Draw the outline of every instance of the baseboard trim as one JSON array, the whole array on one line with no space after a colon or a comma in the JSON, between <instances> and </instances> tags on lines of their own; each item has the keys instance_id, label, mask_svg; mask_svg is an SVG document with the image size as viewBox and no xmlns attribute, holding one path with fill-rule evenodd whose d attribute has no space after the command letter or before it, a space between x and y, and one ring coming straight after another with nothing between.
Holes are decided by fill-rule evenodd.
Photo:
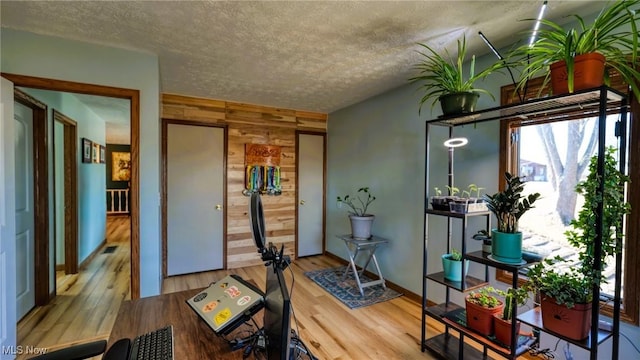
<instances>
[{"instance_id":1,"label":"baseboard trim","mask_svg":"<svg viewBox=\"0 0 640 360\"><path fill-rule=\"evenodd\" d=\"M79 264L79 269L85 269L97 254L99 254L103 247L106 245L107 239L105 238L94 250L88 257Z\"/></svg>"},{"instance_id":2,"label":"baseboard trim","mask_svg":"<svg viewBox=\"0 0 640 360\"><path fill-rule=\"evenodd\" d=\"M385 283L388 288L392 289L401 293L405 296L410 300L420 304L422 303L422 296L415 293L392 282L385 278ZM339 262L344 265L348 265L350 262L328 251L324 251L324 255L330 258ZM374 280L379 278L378 275L371 272L367 270L364 274L370 278ZM361 270L361 265L356 267ZM431 304L435 305L435 303Z\"/></svg>"},{"instance_id":3,"label":"baseboard trim","mask_svg":"<svg viewBox=\"0 0 640 360\"><path fill-rule=\"evenodd\" d=\"M65 269L65 264L56 264L55 269L57 271L64 271Z\"/></svg>"}]
</instances>

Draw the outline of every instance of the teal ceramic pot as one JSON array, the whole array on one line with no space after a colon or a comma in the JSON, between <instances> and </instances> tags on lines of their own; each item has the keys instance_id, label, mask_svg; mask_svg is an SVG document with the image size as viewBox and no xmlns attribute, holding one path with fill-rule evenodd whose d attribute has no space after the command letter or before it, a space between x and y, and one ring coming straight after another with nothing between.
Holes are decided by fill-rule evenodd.
<instances>
[{"instance_id":1,"label":"teal ceramic pot","mask_svg":"<svg viewBox=\"0 0 640 360\"><path fill-rule=\"evenodd\" d=\"M492 228L492 256L494 260L510 264L521 264L523 260L522 257L522 232L510 233L504 233Z\"/></svg>"},{"instance_id":2,"label":"teal ceramic pot","mask_svg":"<svg viewBox=\"0 0 640 360\"><path fill-rule=\"evenodd\" d=\"M469 264L468 260L457 261L450 259L451 254L442 254L442 262L444 271L444 275L445 279L451 281L460 282L462 278L461 279L462 273L462 264L464 261L465 267L464 273L466 277L468 269Z\"/></svg>"}]
</instances>

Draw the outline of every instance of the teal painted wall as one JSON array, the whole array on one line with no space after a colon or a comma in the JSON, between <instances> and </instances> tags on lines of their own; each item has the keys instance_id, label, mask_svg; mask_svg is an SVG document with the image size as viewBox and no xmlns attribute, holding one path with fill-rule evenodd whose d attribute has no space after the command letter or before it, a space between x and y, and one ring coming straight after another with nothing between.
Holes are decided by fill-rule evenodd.
<instances>
[{"instance_id":1,"label":"teal painted wall","mask_svg":"<svg viewBox=\"0 0 640 360\"><path fill-rule=\"evenodd\" d=\"M159 127L160 92L158 59L156 55L102 46L3 28L1 34L0 70L4 72L140 90L140 183L145 185L140 187L139 201L140 205L140 289L142 297L159 294L161 286L161 259L159 189L160 140ZM99 183L97 179L95 183L104 185L104 174ZM104 205L104 197L100 201Z\"/></svg>"},{"instance_id":2,"label":"teal painted wall","mask_svg":"<svg viewBox=\"0 0 640 360\"><path fill-rule=\"evenodd\" d=\"M79 264L90 255L102 242L105 238L106 230L106 208L104 200L106 190L105 179L105 164L85 163L80 162L80 150L79 150L78 159L78 257ZM50 189L54 189L54 177L56 178L55 187L59 187L64 179L57 168L53 172L54 166L53 158L55 155L54 144L58 145L59 141L54 142L54 135L52 113L53 108L77 122L77 150L81 148L82 138L88 138L95 142L104 144L105 138L105 122L78 100L72 94L25 88L20 88L24 91L48 106L47 116L48 138ZM54 205L55 192L49 191L50 219L58 218ZM54 222L50 220L50 249L55 249L55 235L57 231ZM55 274L55 263L54 252L50 250L51 261L51 286L54 287L53 278Z\"/></svg>"},{"instance_id":3,"label":"teal painted wall","mask_svg":"<svg viewBox=\"0 0 640 360\"><path fill-rule=\"evenodd\" d=\"M383 273L389 280L418 294L422 292L422 254L425 159L425 120L441 115L439 107L430 110L430 104L424 106L421 115L417 114L420 95L415 84L408 84L330 114L328 124L327 199L327 250L346 259L342 243L334 234L351 232L346 212L336 207L336 196L342 196L363 186L369 186L377 199L369 208L376 216L372 230L374 234L389 238L392 242L385 248L380 249L378 255ZM455 183L465 187L471 183L478 184L490 191L496 190L498 166L498 123L456 129L453 136L462 135L469 137L469 144L454 153ZM430 164L429 193L435 185L442 189L447 183L448 152L442 144L448 136L448 128L430 126ZM440 256L445 250L446 222L432 217L429 221L429 260L430 272L441 268ZM499 93L499 87L507 82L500 73L493 79L489 79L485 85L492 93ZM497 102L488 97L480 97L479 108L496 106ZM484 59L479 59L478 66L482 68Z\"/></svg>"}]
</instances>

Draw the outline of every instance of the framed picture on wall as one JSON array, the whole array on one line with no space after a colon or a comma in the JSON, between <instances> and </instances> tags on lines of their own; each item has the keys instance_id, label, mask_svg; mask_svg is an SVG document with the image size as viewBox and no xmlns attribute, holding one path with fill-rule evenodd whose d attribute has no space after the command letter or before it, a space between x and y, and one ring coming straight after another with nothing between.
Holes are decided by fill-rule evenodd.
<instances>
[{"instance_id":1,"label":"framed picture on wall","mask_svg":"<svg viewBox=\"0 0 640 360\"><path fill-rule=\"evenodd\" d=\"M92 152L92 159L94 163L99 163L100 161L100 157L99 159L100 153L100 145L96 143L93 143Z\"/></svg>"},{"instance_id":2,"label":"framed picture on wall","mask_svg":"<svg viewBox=\"0 0 640 360\"><path fill-rule=\"evenodd\" d=\"M131 159L130 152L112 152L112 181L130 181L131 173Z\"/></svg>"},{"instance_id":3,"label":"framed picture on wall","mask_svg":"<svg viewBox=\"0 0 640 360\"><path fill-rule=\"evenodd\" d=\"M100 145L99 160L99 162L103 164L106 163L106 147L102 145Z\"/></svg>"},{"instance_id":4,"label":"framed picture on wall","mask_svg":"<svg viewBox=\"0 0 640 360\"><path fill-rule=\"evenodd\" d=\"M82 162L85 163L90 163L92 160L92 152L93 146L92 141L86 138L82 138Z\"/></svg>"}]
</instances>

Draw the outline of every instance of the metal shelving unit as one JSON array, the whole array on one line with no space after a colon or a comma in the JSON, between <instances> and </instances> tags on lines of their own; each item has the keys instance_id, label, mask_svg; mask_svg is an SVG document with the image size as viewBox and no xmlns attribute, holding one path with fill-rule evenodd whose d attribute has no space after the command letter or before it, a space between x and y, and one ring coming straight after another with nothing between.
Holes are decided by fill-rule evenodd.
<instances>
[{"instance_id":1,"label":"metal shelving unit","mask_svg":"<svg viewBox=\"0 0 640 360\"><path fill-rule=\"evenodd\" d=\"M487 359L488 349L505 358L516 358L527 350L526 346L516 346L515 324L512 328L512 345L505 347L451 320L448 315L461 311L461 306L450 301L450 290L464 292L485 286L488 282L488 268L492 267L511 272L513 276L512 287L517 287L519 270L532 264L514 266L494 261L481 251L477 252L467 253L465 243L468 217L483 216L487 217L487 230L490 230L491 214L487 212L463 214L429 209L428 195L424 200L425 218L424 229L423 284L421 351L429 350L443 359ZM579 91L573 94L554 96L535 100L520 104L498 107L458 116L441 117L426 121L425 178L425 191L428 192L429 129L431 125L449 127L450 137L454 127L483 122L507 119L514 119L524 124L537 121L542 117L547 121L561 121L583 117L598 117L598 174L603 177L604 171L605 133L607 114L615 112L621 115L616 134L619 136L620 170L625 174L626 156L627 101L626 95L605 86ZM427 274L428 250L428 216L444 216L448 217L447 228L447 249L451 248L451 239L452 219L462 219L462 253L464 259L485 265L485 279L479 279L468 276L461 282L453 282L445 280L442 272ZM621 276L616 276L613 304L613 328L611 332L598 329L600 288L594 285L594 303L592 307L592 323L590 336L582 341L572 340L544 329L539 307L517 316L517 307L513 308L513 317L534 328L550 334L589 351L591 360L597 360L598 345L611 338L613 342L612 358L617 360L619 343ZM445 303L429 306L427 302L428 294L427 284L428 279L445 286ZM445 331L427 339L426 326L427 317L434 319L445 325ZM595 233L600 237L602 233L602 205L596 213L598 219ZM621 274L622 254L616 256L616 272ZM483 350L478 350L465 342L465 337L481 345ZM601 243L597 242L595 248L595 258L600 259ZM453 175L453 170L451 162L449 166L450 182ZM604 185L600 183L601 191Z\"/></svg>"}]
</instances>

